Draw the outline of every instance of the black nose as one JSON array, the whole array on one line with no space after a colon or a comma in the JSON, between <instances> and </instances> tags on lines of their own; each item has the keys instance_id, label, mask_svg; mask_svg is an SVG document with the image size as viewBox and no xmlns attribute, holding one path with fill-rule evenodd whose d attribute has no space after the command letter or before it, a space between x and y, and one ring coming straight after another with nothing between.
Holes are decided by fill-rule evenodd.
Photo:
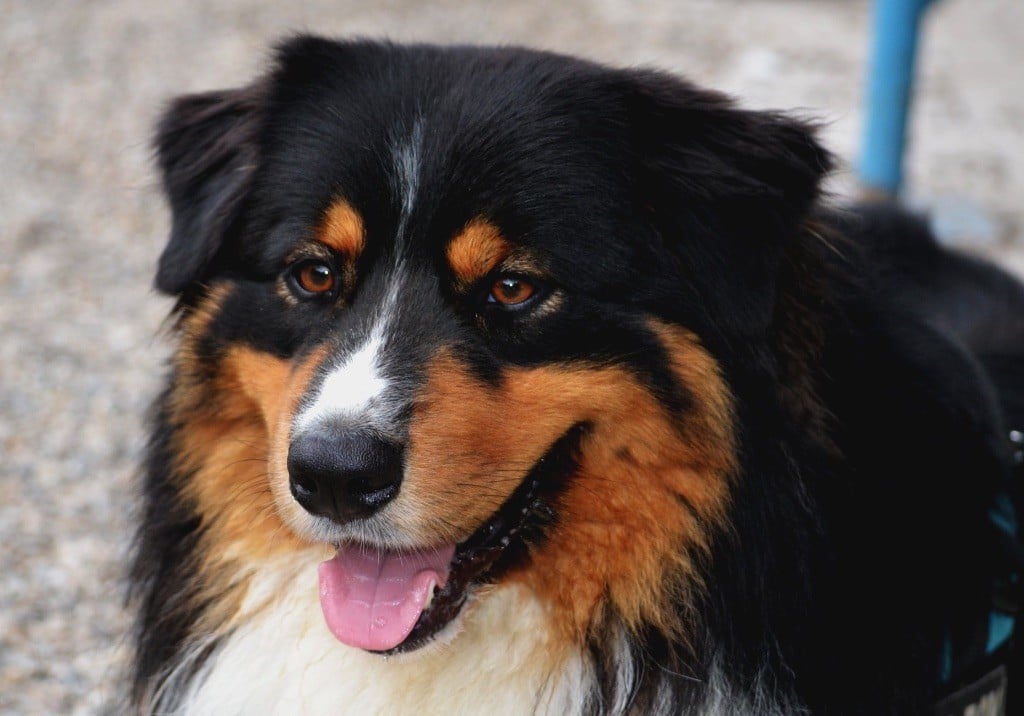
<instances>
[{"instance_id":1,"label":"black nose","mask_svg":"<svg viewBox=\"0 0 1024 716\"><path fill-rule=\"evenodd\" d=\"M341 523L368 516L385 505L398 494L403 472L402 452L397 446L378 437L359 432L312 430L294 437L290 445L287 464L290 476L291 495L310 513L331 518Z\"/></svg>"}]
</instances>

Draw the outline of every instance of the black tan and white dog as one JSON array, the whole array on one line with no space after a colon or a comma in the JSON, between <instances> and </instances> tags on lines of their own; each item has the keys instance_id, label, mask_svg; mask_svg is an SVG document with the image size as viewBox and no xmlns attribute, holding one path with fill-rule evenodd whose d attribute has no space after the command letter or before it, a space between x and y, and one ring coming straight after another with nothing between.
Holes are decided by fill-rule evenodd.
<instances>
[{"instance_id":1,"label":"black tan and white dog","mask_svg":"<svg viewBox=\"0 0 1024 716\"><path fill-rule=\"evenodd\" d=\"M777 113L745 111L724 97L655 71L612 69L565 57L513 48L402 46L298 37L279 48L273 69L248 87L180 98L162 116L156 148L174 223L155 283L174 297L176 349L167 386L155 406L132 579L137 621L131 709L141 713L278 714L909 714L925 712L936 696L943 670L967 668L980 624L987 624L1002 569L990 515L1014 469L1006 435L1024 423L1024 289L998 269L938 248L921 222L884 208L825 209L818 187L831 162L808 124Z\"/></svg>"}]
</instances>

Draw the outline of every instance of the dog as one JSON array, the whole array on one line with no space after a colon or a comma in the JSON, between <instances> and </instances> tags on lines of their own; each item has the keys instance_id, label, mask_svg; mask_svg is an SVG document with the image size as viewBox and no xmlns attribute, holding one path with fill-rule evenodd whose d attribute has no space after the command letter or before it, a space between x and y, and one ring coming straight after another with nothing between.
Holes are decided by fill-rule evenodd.
<instances>
[{"instance_id":1,"label":"dog","mask_svg":"<svg viewBox=\"0 0 1024 716\"><path fill-rule=\"evenodd\" d=\"M246 87L177 98L163 113L154 144L173 223L155 286L176 299L172 323L176 344L166 385L153 410L131 584L136 616L129 708L136 713L565 714L923 714L985 654L977 648L1008 575L993 510L1016 499L1012 443L1024 421L1024 287L998 268L938 246L923 220L883 205L830 207L819 187L834 163L811 123L785 114L741 109L731 99L654 70L616 69L556 54L513 48L410 46L298 36L279 45L271 70Z\"/></svg>"}]
</instances>

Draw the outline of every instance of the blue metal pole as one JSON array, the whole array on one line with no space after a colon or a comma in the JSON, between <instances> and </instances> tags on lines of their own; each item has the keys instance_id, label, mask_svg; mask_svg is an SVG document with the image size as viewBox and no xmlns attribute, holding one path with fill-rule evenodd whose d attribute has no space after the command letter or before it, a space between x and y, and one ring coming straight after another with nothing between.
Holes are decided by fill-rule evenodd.
<instances>
[{"instance_id":1,"label":"blue metal pole","mask_svg":"<svg viewBox=\"0 0 1024 716\"><path fill-rule=\"evenodd\" d=\"M899 192L902 182L902 165L905 143L907 121L912 92L915 58L921 18L926 7L932 0L874 0L872 28L873 42L870 64L864 137L858 176L865 189L894 196Z\"/></svg>"}]
</instances>

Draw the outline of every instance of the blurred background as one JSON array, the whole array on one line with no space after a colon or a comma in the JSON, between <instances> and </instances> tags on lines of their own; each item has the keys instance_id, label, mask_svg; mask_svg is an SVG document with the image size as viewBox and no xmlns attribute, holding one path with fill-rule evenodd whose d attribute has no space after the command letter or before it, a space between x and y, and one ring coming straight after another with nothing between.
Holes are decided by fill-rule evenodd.
<instances>
[{"instance_id":1,"label":"blurred background","mask_svg":"<svg viewBox=\"0 0 1024 716\"><path fill-rule=\"evenodd\" d=\"M861 143L871 8L867 0L499 0L493 2L196 0L156 3L139 0L0 0L0 545L0 713L95 713L114 691L125 650L121 575L128 543L135 466L143 444L144 413L156 390L169 348L160 329L171 302L150 290L153 268L169 225L151 163L150 131L163 104L173 95L245 83L266 66L269 45L286 33L299 31L445 42L518 43L581 55L611 64L659 66L736 95L749 108L791 108L824 121L823 139L846 161L829 185L839 199L857 191L854 167ZM1024 276L1024 4L1018 0L940 0L931 7L923 24L905 170L905 200L932 211L947 240L995 258Z\"/></svg>"}]
</instances>

